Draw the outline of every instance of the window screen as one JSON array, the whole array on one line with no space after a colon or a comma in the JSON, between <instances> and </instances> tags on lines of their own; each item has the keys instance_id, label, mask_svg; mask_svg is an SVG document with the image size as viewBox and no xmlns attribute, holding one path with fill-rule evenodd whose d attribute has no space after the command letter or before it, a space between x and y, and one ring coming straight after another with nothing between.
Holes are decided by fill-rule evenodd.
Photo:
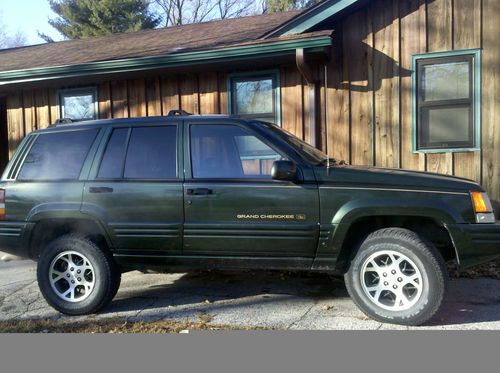
<instances>
[{"instance_id":1,"label":"window screen","mask_svg":"<svg viewBox=\"0 0 500 373\"><path fill-rule=\"evenodd\" d=\"M192 125L191 130L191 154L193 177L198 178L270 178L272 165L274 161L283 159L281 155L255 136L240 127L229 125Z\"/></svg>"},{"instance_id":2,"label":"window screen","mask_svg":"<svg viewBox=\"0 0 500 373\"><path fill-rule=\"evenodd\" d=\"M80 131L72 131L39 135L26 158L18 176L18 180L74 180L78 179L85 160L92 144L96 137L98 130L84 130Z\"/></svg>"}]
</instances>

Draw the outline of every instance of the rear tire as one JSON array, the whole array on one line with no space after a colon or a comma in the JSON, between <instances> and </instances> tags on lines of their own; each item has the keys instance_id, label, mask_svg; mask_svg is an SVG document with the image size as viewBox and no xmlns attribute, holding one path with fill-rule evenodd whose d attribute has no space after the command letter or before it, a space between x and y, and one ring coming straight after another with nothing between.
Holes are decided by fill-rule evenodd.
<instances>
[{"instance_id":1,"label":"rear tire","mask_svg":"<svg viewBox=\"0 0 500 373\"><path fill-rule=\"evenodd\" d=\"M40 290L47 302L54 308L60 312L69 315L82 315L94 313L108 305L116 294L121 283L121 272L109 254L104 252L92 242L84 238L74 235L67 235L52 241L41 254L37 268L37 277Z\"/></svg>"},{"instance_id":2,"label":"rear tire","mask_svg":"<svg viewBox=\"0 0 500 373\"><path fill-rule=\"evenodd\" d=\"M404 325L421 325L433 317L440 307L447 287L448 277L446 266L442 257L432 244L427 242L415 233L409 230L400 228L390 228L378 230L369 235L361 244L345 276L345 283L351 297L356 304L366 315L378 321Z\"/></svg>"}]
</instances>

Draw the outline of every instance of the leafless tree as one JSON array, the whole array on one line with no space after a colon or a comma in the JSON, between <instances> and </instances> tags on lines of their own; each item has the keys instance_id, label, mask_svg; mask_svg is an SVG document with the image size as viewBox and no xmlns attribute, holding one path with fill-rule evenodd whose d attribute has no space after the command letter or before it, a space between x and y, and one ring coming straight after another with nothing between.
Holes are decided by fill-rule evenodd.
<instances>
[{"instance_id":1,"label":"leafless tree","mask_svg":"<svg viewBox=\"0 0 500 373\"><path fill-rule=\"evenodd\" d=\"M223 19L239 17L250 14L255 12L255 2L251 0L216 0L219 16L218 18Z\"/></svg>"},{"instance_id":2,"label":"leafless tree","mask_svg":"<svg viewBox=\"0 0 500 373\"><path fill-rule=\"evenodd\" d=\"M159 12L163 20L164 27L193 23L197 23L215 19L222 19L238 17L252 13L255 13L255 1L247 0L151 0L151 6Z\"/></svg>"},{"instance_id":3,"label":"leafless tree","mask_svg":"<svg viewBox=\"0 0 500 373\"><path fill-rule=\"evenodd\" d=\"M26 45L27 43L26 35L22 32L18 30L18 31L13 34L10 34L9 31L3 21L4 17L2 12L0 12L0 49L12 48Z\"/></svg>"}]
</instances>

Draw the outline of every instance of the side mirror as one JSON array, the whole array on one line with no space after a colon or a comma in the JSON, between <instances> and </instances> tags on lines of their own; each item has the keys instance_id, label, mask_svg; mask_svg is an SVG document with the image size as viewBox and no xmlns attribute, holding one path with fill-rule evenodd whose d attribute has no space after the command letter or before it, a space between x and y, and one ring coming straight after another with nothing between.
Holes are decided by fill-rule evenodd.
<instances>
[{"instance_id":1,"label":"side mirror","mask_svg":"<svg viewBox=\"0 0 500 373\"><path fill-rule=\"evenodd\" d=\"M297 178L297 167L295 163L291 161L283 160L275 161L272 166L271 175L274 180L291 181L295 181Z\"/></svg>"}]
</instances>

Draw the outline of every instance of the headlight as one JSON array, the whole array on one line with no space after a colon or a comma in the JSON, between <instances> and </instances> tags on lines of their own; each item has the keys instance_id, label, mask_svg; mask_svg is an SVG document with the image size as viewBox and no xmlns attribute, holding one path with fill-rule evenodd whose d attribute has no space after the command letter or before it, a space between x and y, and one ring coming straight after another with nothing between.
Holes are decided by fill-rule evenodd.
<instances>
[{"instance_id":1,"label":"headlight","mask_svg":"<svg viewBox=\"0 0 500 373\"><path fill-rule=\"evenodd\" d=\"M477 223L495 223L495 218L491 202L487 194L483 192L472 191L471 194L472 201Z\"/></svg>"}]
</instances>

